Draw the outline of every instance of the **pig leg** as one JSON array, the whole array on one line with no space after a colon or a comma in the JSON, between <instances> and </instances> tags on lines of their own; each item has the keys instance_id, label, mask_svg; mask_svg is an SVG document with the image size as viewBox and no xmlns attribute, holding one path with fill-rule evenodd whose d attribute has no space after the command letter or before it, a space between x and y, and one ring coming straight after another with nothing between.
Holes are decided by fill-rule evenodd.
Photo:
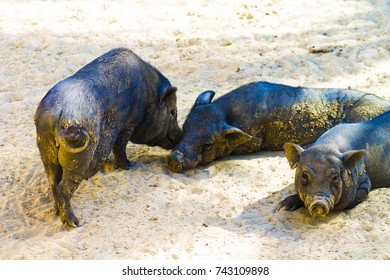
<instances>
[{"instance_id":1,"label":"pig leg","mask_svg":"<svg viewBox=\"0 0 390 280\"><path fill-rule=\"evenodd\" d=\"M353 208L358 204L362 202L367 196L368 194L368 190L366 189L357 189L355 197L352 203L350 203L347 207L347 209L349 209Z\"/></svg>"},{"instance_id":2,"label":"pig leg","mask_svg":"<svg viewBox=\"0 0 390 280\"><path fill-rule=\"evenodd\" d=\"M125 132L120 133L115 143L113 148L114 160L114 164L116 168L121 168L125 170L128 170L136 164L131 162L127 159L126 152L126 148L128 142L129 142L131 135L131 131L127 131Z\"/></svg>"},{"instance_id":3,"label":"pig leg","mask_svg":"<svg viewBox=\"0 0 390 280\"><path fill-rule=\"evenodd\" d=\"M355 196L353 200L346 208L349 209L353 208L360 203L365 200L371 188L371 182L367 174L365 169L361 168L363 169L359 171L360 176L358 178L358 187L357 187Z\"/></svg>"},{"instance_id":4,"label":"pig leg","mask_svg":"<svg viewBox=\"0 0 390 280\"><path fill-rule=\"evenodd\" d=\"M61 180L62 176L62 170L61 166L60 166L52 164L50 166L46 167L45 167L49 183L50 186L53 187L59 184Z\"/></svg>"},{"instance_id":5,"label":"pig leg","mask_svg":"<svg viewBox=\"0 0 390 280\"><path fill-rule=\"evenodd\" d=\"M58 146L57 148L54 141L46 141L42 143L42 141L38 142L38 147L40 151L41 156L48 179L50 186L57 185L60 181L62 177L62 168L58 160Z\"/></svg>"},{"instance_id":6,"label":"pig leg","mask_svg":"<svg viewBox=\"0 0 390 280\"><path fill-rule=\"evenodd\" d=\"M62 170L61 166L53 164L44 164L50 186L54 195L55 189L61 181L62 175ZM55 212L58 216L59 212L58 206L56 201L55 199L54 206Z\"/></svg>"},{"instance_id":7,"label":"pig leg","mask_svg":"<svg viewBox=\"0 0 390 280\"><path fill-rule=\"evenodd\" d=\"M49 136L46 136L46 142L38 141L38 146L40 150L41 156L47 176L49 184L54 194L55 189L60 182L62 178L62 168L58 160L58 149L55 144L55 139ZM55 201L54 208L57 215L58 213L58 207Z\"/></svg>"},{"instance_id":8,"label":"pig leg","mask_svg":"<svg viewBox=\"0 0 390 280\"><path fill-rule=\"evenodd\" d=\"M71 197L78 187L81 182L83 178L79 175L70 172L64 171L63 177L61 181L57 186L53 187L53 193L58 213L63 223L73 227L81 226L79 220L74 214L70 202Z\"/></svg>"},{"instance_id":9,"label":"pig leg","mask_svg":"<svg viewBox=\"0 0 390 280\"><path fill-rule=\"evenodd\" d=\"M275 211L278 211L282 209L283 208L287 211L293 211L299 208L304 206L304 203L300 198L298 194L296 194L291 196L290 196L285 199L279 203L278 204L275 209Z\"/></svg>"},{"instance_id":10,"label":"pig leg","mask_svg":"<svg viewBox=\"0 0 390 280\"><path fill-rule=\"evenodd\" d=\"M252 139L251 140L240 145L231 153L234 154L241 155L243 154L247 154L255 152L262 150L262 145L263 143L262 138L257 135L255 136L257 137L252 137Z\"/></svg>"}]
</instances>

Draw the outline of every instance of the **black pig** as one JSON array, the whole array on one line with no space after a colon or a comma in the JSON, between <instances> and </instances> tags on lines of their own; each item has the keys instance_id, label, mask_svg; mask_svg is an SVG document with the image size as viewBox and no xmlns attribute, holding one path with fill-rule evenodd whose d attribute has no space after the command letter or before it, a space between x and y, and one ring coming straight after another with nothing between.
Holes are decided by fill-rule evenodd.
<instances>
[{"instance_id":1,"label":"black pig","mask_svg":"<svg viewBox=\"0 0 390 280\"><path fill-rule=\"evenodd\" d=\"M387 112L371 120L355 124L339 124L325 133L313 144L309 148L305 149L296 144L288 143L284 145L285 152L291 168L296 168L295 181L295 187L297 194L290 196L278 204L277 210L284 208L291 211L305 205L312 217L319 216L326 216L329 212L352 208L365 199L372 188L385 187L390 187L390 112Z\"/></svg>"},{"instance_id":2,"label":"black pig","mask_svg":"<svg viewBox=\"0 0 390 280\"><path fill-rule=\"evenodd\" d=\"M35 120L38 147L54 196L56 213L60 215L62 222L71 226L80 226L80 222L73 212L70 203L70 199L82 180L93 176L103 165L111 150L113 151L115 165L124 169L129 169L132 165L126 156L126 146L129 141L140 144L146 144L152 146L157 145L170 150L179 140L182 134L177 122L176 95L176 88L156 69L145 62L131 51L123 48L112 50L96 59L82 68L73 75L58 83L47 93L40 103L36 111Z\"/></svg>"},{"instance_id":3,"label":"black pig","mask_svg":"<svg viewBox=\"0 0 390 280\"><path fill-rule=\"evenodd\" d=\"M175 147L168 159L168 168L174 172L192 168L200 164L205 164L230 154L245 154L263 150L282 150L284 142L291 142L303 145L313 142L322 134L334 125L345 122L358 122L370 119L390 109L390 103L374 95L352 90L340 89L320 89L295 87L265 82L258 82L245 85L211 102L214 95L213 91L206 91L198 97L183 126L183 137Z\"/></svg>"}]
</instances>

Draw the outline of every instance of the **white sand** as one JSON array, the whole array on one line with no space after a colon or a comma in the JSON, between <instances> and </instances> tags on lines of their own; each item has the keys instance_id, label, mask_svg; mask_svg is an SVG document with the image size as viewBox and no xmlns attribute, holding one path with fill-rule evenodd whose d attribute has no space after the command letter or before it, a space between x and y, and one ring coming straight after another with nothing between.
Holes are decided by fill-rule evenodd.
<instances>
[{"instance_id":1,"label":"white sand","mask_svg":"<svg viewBox=\"0 0 390 280\"><path fill-rule=\"evenodd\" d=\"M35 142L34 112L40 100L54 84L70 75L96 57L113 48L121 46L130 48L161 71L178 89L179 122L182 124L197 95L204 90L215 90L219 96L245 83L261 80L312 87L348 87L369 92L390 99L390 3L384 0L358 1L327 0L203 1L149 1L55 1L0 1L0 259L199 259L390 259L390 189L381 189L372 192L367 200L352 210L333 214L323 220L311 219L305 209L292 212L271 212L278 202L293 192L293 175L282 152L263 152L247 156L230 157L181 174L172 174L164 167L168 150L128 144L128 156L139 163L130 171L113 170L109 165L89 180L82 183L72 200L75 213L87 222L84 226L71 230L64 228L53 210L53 200Z\"/></svg>"}]
</instances>

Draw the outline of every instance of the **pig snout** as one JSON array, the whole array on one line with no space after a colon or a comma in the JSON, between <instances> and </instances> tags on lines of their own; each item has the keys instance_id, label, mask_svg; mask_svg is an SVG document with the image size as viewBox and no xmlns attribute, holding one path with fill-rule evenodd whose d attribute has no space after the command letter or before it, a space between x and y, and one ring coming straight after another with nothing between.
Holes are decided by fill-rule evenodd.
<instances>
[{"instance_id":1,"label":"pig snout","mask_svg":"<svg viewBox=\"0 0 390 280\"><path fill-rule=\"evenodd\" d=\"M168 157L168 163L167 161L168 169L172 172L180 172L183 168L183 164L184 154L177 150L175 150L171 152L171 153Z\"/></svg>"},{"instance_id":2,"label":"pig snout","mask_svg":"<svg viewBox=\"0 0 390 280\"><path fill-rule=\"evenodd\" d=\"M308 208L308 210L311 216L315 217L317 216L324 217L328 214L330 210L330 206L328 201L325 199L314 199L310 204Z\"/></svg>"},{"instance_id":3,"label":"pig snout","mask_svg":"<svg viewBox=\"0 0 390 280\"><path fill-rule=\"evenodd\" d=\"M321 217L325 217L333 208L333 201L332 197L322 196L315 196L310 199L307 200L306 206L309 211L310 215L313 217L319 216Z\"/></svg>"}]
</instances>

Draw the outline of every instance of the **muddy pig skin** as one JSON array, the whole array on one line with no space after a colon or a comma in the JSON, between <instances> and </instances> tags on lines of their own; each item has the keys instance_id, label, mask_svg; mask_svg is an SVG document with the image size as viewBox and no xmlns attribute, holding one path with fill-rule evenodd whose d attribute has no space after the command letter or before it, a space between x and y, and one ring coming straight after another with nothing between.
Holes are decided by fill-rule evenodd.
<instances>
[{"instance_id":1,"label":"muddy pig skin","mask_svg":"<svg viewBox=\"0 0 390 280\"><path fill-rule=\"evenodd\" d=\"M283 143L290 142L303 145L311 143L327 130L340 123L350 123L368 120L389 110L390 110L390 103L372 94L346 89L320 89L289 86L265 82L257 82L242 86L211 102L214 95L213 91L206 91L199 95L183 126L183 137L173 150L168 159L168 167L171 171L176 172L192 168L200 164L205 164L230 154L245 154L265 150L283 150Z\"/></svg>"},{"instance_id":2,"label":"muddy pig skin","mask_svg":"<svg viewBox=\"0 0 390 280\"><path fill-rule=\"evenodd\" d=\"M292 169L296 168L295 181L295 187L297 194L290 196L278 204L277 209L285 208L290 211L305 206L312 216L326 216L329 212L352 208L365 199L372 188L390 187L390 111L368 121L355 124L341 124L324 133L319 139L308 148L304 149L298 145L287 142L284 146L286 156Z\"/></svg>"},{"instance_id":3,"label":"muddy pig skin","mask_svg":"<svg viewBox=\"0 0 390 280\"><path fill-rule=\"evenodd\" d=\"M36 110L35 121L37 136L37 143L49 182L53 192L55 202L54 206L63 223L75 227L80 226L79 220L74 214L70 203L70 199L82 180L93 176L103 165L111 150L113 151L115 166L128 170L132 165L126 156L126 146L129 141L140 144L146 144L152 146L157 145L169 150L181 139L182 132L177 123L176 94L176 88L171 86L170 82L156 69L145 62L128 49L120 48L112 50L96 59L71 76L56 84L44 97Z\"/></svg>"}]
</instances>

